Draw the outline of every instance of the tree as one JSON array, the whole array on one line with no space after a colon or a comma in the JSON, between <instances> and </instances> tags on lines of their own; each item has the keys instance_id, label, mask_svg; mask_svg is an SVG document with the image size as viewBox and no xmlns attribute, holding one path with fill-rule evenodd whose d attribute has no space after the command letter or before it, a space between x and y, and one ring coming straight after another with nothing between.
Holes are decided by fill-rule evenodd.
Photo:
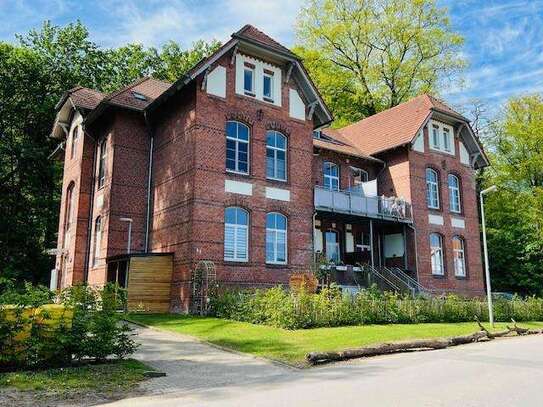
<instances>
[{"instance_id":1,"label":"tree","mask_svg":"<svg viewBox=\"0 0 543 407\"><path fill-rule=\"evenodd\" d=\"M40 30L33 30L25 35L18 35L16 45L0 42L0 214L0 280L13 279L20 281L47 282L48 272L53 266L53 259L46 254L46 249L56 247L56 234L58 230L58 209L60 197L60 165L48 157L57 144L48 137L55 117L55 105L66 90L79 85L109 92L116 90L142 76L149 75L172 81L183 75L198 59L207 56L219 46L218 42L197 42L192 49L185 50L176 43L168 43L160 49L144 47L138 44L130 44L114 49L102 49L90 39L88 31L79 21L61 27L45 22Z\"/></svg>"},{"instance_id":2,"label":"tree","mask_svg":"<svg viewBox=\"0 0 543 407\"><path fill-rule=\"evenodd\" d=\"M499 190L486 198L486 211L488 226L488 240L491 272L494 288L498 290L518 292L524 294L543 294L543 99L539 94L510 99L500 118L491 127L492 131L484 139L490 153L492 165L483 177L483 186L495 184Z\"/></svg>"},{"instance_id":3,"label":"tree","mask_svg":"<svg viewBox=\"0 0 543 407\"><path fill-rule=\"evenodd\" d=\"M438 92L441 82L451 77L466 65L458 51L463 42L462 37L451 30L446 9L437 7L434 0L308 0L301 12L297 24L297 38L300 45L295 50L305 61L309 71L339 120L337 124L342 125L394 106L424 92Z\"/></svg>"}]
</instances>

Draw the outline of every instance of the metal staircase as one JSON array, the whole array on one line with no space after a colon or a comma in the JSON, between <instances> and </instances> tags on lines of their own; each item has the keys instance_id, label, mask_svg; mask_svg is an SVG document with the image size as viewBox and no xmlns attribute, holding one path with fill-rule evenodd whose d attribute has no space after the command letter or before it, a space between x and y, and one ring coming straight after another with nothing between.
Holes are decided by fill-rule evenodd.
<instances>
[{"instance_id":1,"label":"metal staircase","mask_svg":"<svg viewBox=\"0 0 543 407\"><path fill-rule=\"evenodd\" d=\"M414 297L417 296L423 296L427 297L431 296L431 292L425 288L416 280L397 267L377 267L368 265L364 267L364 269L368 286L375 284L380 290L387 291L392 291L400 293L408 294Z\"/></svg>"}]
</instances>

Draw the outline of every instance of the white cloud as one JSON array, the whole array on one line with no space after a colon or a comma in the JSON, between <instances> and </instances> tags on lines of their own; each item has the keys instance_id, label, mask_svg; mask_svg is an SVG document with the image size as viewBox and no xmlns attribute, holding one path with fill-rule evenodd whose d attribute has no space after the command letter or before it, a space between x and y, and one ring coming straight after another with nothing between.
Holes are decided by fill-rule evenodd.
<instances>
[{"instance_id":1,"label":"white cloud","mask_svg":"<svg viewBox=\"0 0 543 407\"><path fill-rule=\"evenodd\" d=\"M107 46L113 46L128 42L137 42L149 46L157 46L169 40L175 40L187 46L198 39L226 41L232 33L248 23L254 25L279 41L283 41L288 46L293 42L293 26L302 0L281 0L275 1L253 0L240 0L199 2L176 0L165 2L156 1L140 2L136 0L111 0L101 6L110 14L112 24L102 27L107 30L94 32L98 41ZM110 33L113 28L115 34Z\"/></svg>"}]
</instances>

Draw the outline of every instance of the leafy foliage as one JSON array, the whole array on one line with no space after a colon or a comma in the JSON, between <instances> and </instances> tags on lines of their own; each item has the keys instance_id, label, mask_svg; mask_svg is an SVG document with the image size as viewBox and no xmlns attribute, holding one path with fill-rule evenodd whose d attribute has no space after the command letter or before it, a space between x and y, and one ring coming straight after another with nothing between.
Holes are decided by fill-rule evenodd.
<instances>
[{"instance_id":1,"label":"leafy foliage","mask_svg":"<svg viewBox=\"0 0 543 407\"><path fill-rule=\"evenodd\" d=\"M152 75L159 79L172 81L178 78L196 61L214 51L220 44L215 41L207 43L201 41L194 44L192 48L185 50L175 43L167 43L160 49L131 44L114 49L102 49L90 39L87 28L79 21L62 27L45 22L40 30L33 30L25 35L18 35L16 45L0 41L0 212L2 216L0 220L0 276L21 282L27 280L44 283L52 266L52 258L45 253L46 249L56 247L56 235L58 228L58 205L60 198L61 169L59 163L48 158L57 143L48 137L55 117L55 106L65 91L79 85L107 92L116 90L145 75Z\"/></svg>"},{"instance_id":2,"label":"leafy foliage","mask_svg":"<svg viewBox=\"0 0 543 407\"><path fill-rule=\"evenodd\" d=\"M370 324L460 322L473 321L476 316L482 320L488 319L486 302L478 299L466 299L453 295L432 299L403 297L389 292L382 293L374 289L362 291L354 296L344 295L335 287L327 288L316 294L288 292L279 286L268 290L246 291L223 291L211 300L212 314L217 317L290 329ZM518 321L530 321L543 320L543 299L531 297L526 299L515 298L511 301L498 300L495 307L495 320L500 321L509 321L513 318Z\"/></svg>"},{"instance_id":3,"label":"leafy foliage","mask_svg":"<svg viewBox=\"0 0 543 407\"><path fill-rule=\"evenodd\" d=\"M494 290L515 292L525 295L543 295L543 148L543 99L538 95L529 95L510 100L500 117L486 134L484 140L491 159L491 166L480 179L483 188L494 184L498 186L498 191L485 197L489 254L492 280Z\"/></svg>"},{"instance_id":4,"label":"leafy foliage","mask_svg":"<svg viewBox=\"0 0 543 407\"><path fill-rule=\"evenodd\" d=\"M310 73L337 118L335 125L342 126L396 105L424 92L437 92L444 81L463 68L465 64L459 53L463 38L451 30L446 9L437 7L435 0L308 0L299 17L297 31L299 46L295 50L303 59Z\"/></svg>"},{"instance_id":5,"label":"leafy foliage","mask_svg":"<svg viewBox=\"0 0 543 407\"><path fill-rule=\"evenodd\" d=\"M126 324L120 323L117 309L125 307L121 302L125 297L119 294L123 289L109 285L100 290L85 286L76 286L65 289L61 294L62 314L53 316L50 311L51 307L43 306L45 298L45 289L27 285L23 294L6 292L0 299L4 301L10 301L10 305L0 306L0 344L2 349L10 349L0 354L0 369L10 369L24 367L29 368L49 366L66 366L75 361L89 360L102 361L111 356L121 359L133 353L137 346L132 338L132 331ZM33 303L33 307L26 306Z\"/></svg>"}]
</instances>

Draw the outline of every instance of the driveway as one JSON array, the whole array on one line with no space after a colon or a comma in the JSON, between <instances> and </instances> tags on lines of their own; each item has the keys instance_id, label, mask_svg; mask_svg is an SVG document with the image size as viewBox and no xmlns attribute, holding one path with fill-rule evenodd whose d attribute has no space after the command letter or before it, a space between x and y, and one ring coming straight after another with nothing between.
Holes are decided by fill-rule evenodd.
<instances>
[{"instance_id":1,"label":"driveway","mask_svg":"<svg viewBox=\"0 0 543 407\"><path fill-rule=\"evenodd\" d=\"M137 357L168 373L168 377L149 380L145 385L152 394L144 397L122 400L110 405L121 406L274 406L420 406L543 406L543 336L537 336L503 339L442 350L385 356L371 359L362 359L303 370L291 369L247 356L223 351L182 336L141 329L142 346Z\"/></svg>"}]
</instances>

